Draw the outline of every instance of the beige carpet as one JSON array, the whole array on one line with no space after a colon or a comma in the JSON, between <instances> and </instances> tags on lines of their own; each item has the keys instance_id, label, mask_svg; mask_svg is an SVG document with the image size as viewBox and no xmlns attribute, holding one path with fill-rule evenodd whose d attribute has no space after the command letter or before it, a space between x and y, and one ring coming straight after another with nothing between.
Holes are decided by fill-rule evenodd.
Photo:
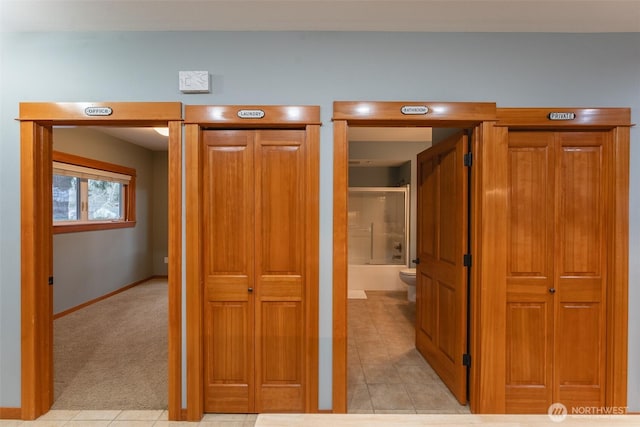
<instances>
[{"instance_id":1,"label":"beige carpet","mask_svg":"<svg viewBox=\"0 0 640 427\"><path fill-rule=\"evenodd\" d=\"M167 349L167 279L153 279L126 291L62 317L54 321L54 404L52 409L92 409L96 410L115 409L126 410L164 409L167 405Z\"/></svg>"}]
</instances>

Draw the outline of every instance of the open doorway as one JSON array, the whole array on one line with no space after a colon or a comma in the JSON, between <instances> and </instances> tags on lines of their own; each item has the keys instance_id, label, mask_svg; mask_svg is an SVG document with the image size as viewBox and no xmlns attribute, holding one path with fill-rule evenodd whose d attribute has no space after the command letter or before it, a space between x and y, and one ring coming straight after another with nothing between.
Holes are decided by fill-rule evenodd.
<instances>
[{"instance_id":1,"label":"open doorway","mask_svg":"<svg viewBox=\"0 0 640 427\"><path fill-rule=\"evenodd\" d=\"M348 380L347 357L348 351L347 314L348 243L348 173L349 149L348 134L350 128L379 126L392 127L420 127L468 129L473 131L473 136L467 140L476 151L488 134L483 127L484 122L495 118L495 103L452 103L392 102L343 101L334 103L334 154L333 223L334 227L333 240L333 307L334 311L333 346L333 412L347 412L347 391ZM469 300L472 310L468 325L462 317L467 315L465 310L456 310L456 325L465 325L464 329L457 329L455 337L458 344L466 343L466 331L476 331L478 319L487 314L480 310L473 310L477 305L474 300L475 295ZM482 394L474 392L486 372L471 368L468 369L469 407L472 412L481 411L477 405ZM467 383L466 367L463 361L469 357L462 353L463 345L456 345L456 349L461 351L451 361L456 364L455 378L461 378ZM482 348L473 339L469 345L471 354L480 355ZM469 243L473 252L478 243L471 235ZM471 216L471 227L473 230L479 217ZM470 274L472 283L476 273L472 270ZM477 202L473 202L472 210L477 207ZM458 401L467 401L464 397ZM470 193L475 194L475 187ZM471 178L474 173L472 167Z\"/></svg>"},{"instance_id":2,"label":"open doorway","mask_svg":"<svg viewBox=\"0 0 640 427\"><path fill-rule=\"evenodd\" d=\"M53 128L53 275L55 279L53 290L54 399L52 409L98 409L158 410L167 408L168 291L168 128L67 126Z\"/></svg>"},{"instance_id":3,"label":"open doorway","mask_svg":"<svg viewBox=\"0 0 640 427\"><path fill-rule=\"evenodd\" d=\"M419 261L416 247L419 215L434 215L423 207L418 208L418 154L446 140L451 135L462 132L454 128L409 127L353 127L348 130L349 147L348 246L348 396L347 413L407 412L468 413L469 407L459 403L446 385L416 347L416 265ZM420 301L423 312L426 302Z\"/></svg>"},{"instance_id":4,"label":"open doorway","mask_svg":"<svg viewBox=\"0 0 640 427\"><path fill-rule=\"evenodd\" d=\"M51 409L54 397L53 352L53 250L52 198L53 128L59 126L168 127L168 254L168 399L169 419L180 419L181 398L180 376L181 364L180 344L181 268L181 164L182 153L181 140L182 108L180 103L24 103L20 103L21 141L21 285L22 341L21 356L22 378L22 418L27 420L36 418Z\"/></svg>"}]
</instances>

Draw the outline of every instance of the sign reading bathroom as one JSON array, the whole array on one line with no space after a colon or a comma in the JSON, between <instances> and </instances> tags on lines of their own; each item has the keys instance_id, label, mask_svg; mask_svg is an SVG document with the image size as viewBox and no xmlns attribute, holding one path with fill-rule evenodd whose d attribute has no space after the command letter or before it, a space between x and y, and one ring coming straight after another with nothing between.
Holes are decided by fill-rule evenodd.
<instances>
[{"instance_id":1,"label":"sign reading bathroom","mask_svg":"<svg viewBox=\"0 0 640 427\"><path fill-rule=\"evenodd\" d=\"M266 113L262 110L258 109L254 109L248 110L249 109L245 110L239 110L237 114L239 118L246 119L260 119L264 117Z\"/></svg>"},{"instance_id":2,"label":"sign reading bathroom","mask_svg":"<svg viewBox=\"0 0 640 427\"><path fill-rule=\"evenodd\" d=\"M574 120L576 117L576 113L572 112L550 112L548 115L548 119L551 120Z\"/></svg>"},{"instance_id":3,"label":"sign reading bathroom","mask_svg":"<svg viewBox=\"0 0 640 427\"><path fill-rule=\"evenodd\" d=\"M88 107L84 109L86 116L110 116L113 112L112 108L108 107Z\"/></svg>"},{"instance_id":4,"label":"sign reading bathroom","mask_svg":"<svg viewBox=\"0 0 640 427\"><path fill-rule=\"evenodd\" d=\"M407 115L426 115L429 111L428 107L427 106L415 105L405 105L407 106L402 106L401 109L402 114Z\"/></svg>"}]
</instances>

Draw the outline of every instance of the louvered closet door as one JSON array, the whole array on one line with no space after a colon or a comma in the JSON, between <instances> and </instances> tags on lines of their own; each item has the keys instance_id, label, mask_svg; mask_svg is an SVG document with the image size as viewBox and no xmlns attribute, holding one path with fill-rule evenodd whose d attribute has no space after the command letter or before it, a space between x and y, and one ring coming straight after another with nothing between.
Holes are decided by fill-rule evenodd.
<instances>
[{"instance_id":1,"label":"louvered closet door","mask_svg":"<svg viewBox=\"0 0 640 427\"><path fill-rule=\"evenodd\" d=\"M605 303L607 259L605 235L607 218L606 207L608 179L606 132L509 132L509 198L507 304L506 402L508 412L546 412L551 403L560 402L570 408L576 406L604 406L605 371Z\"/></svg>"},{"instance_id":2,"label":"louvered closet door","mask_svg":"<svg viewBox=\"0 0 640 427\"><path fill-rule=\"evenodd\" d=\"M305 408L305 279L304 275L305 255L305 132L294 130L238 131L204 131L203 197L204 201L204 266L206 274L204 318L205 344L205 412L303 412Z\"/></svg>"}]
</instances>

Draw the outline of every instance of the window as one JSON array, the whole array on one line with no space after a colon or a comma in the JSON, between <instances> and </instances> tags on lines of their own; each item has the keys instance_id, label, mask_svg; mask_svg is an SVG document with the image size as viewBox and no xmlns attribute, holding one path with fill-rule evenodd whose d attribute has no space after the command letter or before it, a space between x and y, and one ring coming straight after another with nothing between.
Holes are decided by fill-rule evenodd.
<instances>
[{"instance_id":1,"label":"window","mask_svg":"<svg viewBox=\"0 0 640 427\"><path fill-rule=\"evenodd\" d=\"M52 201L54 233L61 233L114 228L131 227L135 225L135 169L130 168L59 152L53 152Z\"/></svg>"}]
</instances>

